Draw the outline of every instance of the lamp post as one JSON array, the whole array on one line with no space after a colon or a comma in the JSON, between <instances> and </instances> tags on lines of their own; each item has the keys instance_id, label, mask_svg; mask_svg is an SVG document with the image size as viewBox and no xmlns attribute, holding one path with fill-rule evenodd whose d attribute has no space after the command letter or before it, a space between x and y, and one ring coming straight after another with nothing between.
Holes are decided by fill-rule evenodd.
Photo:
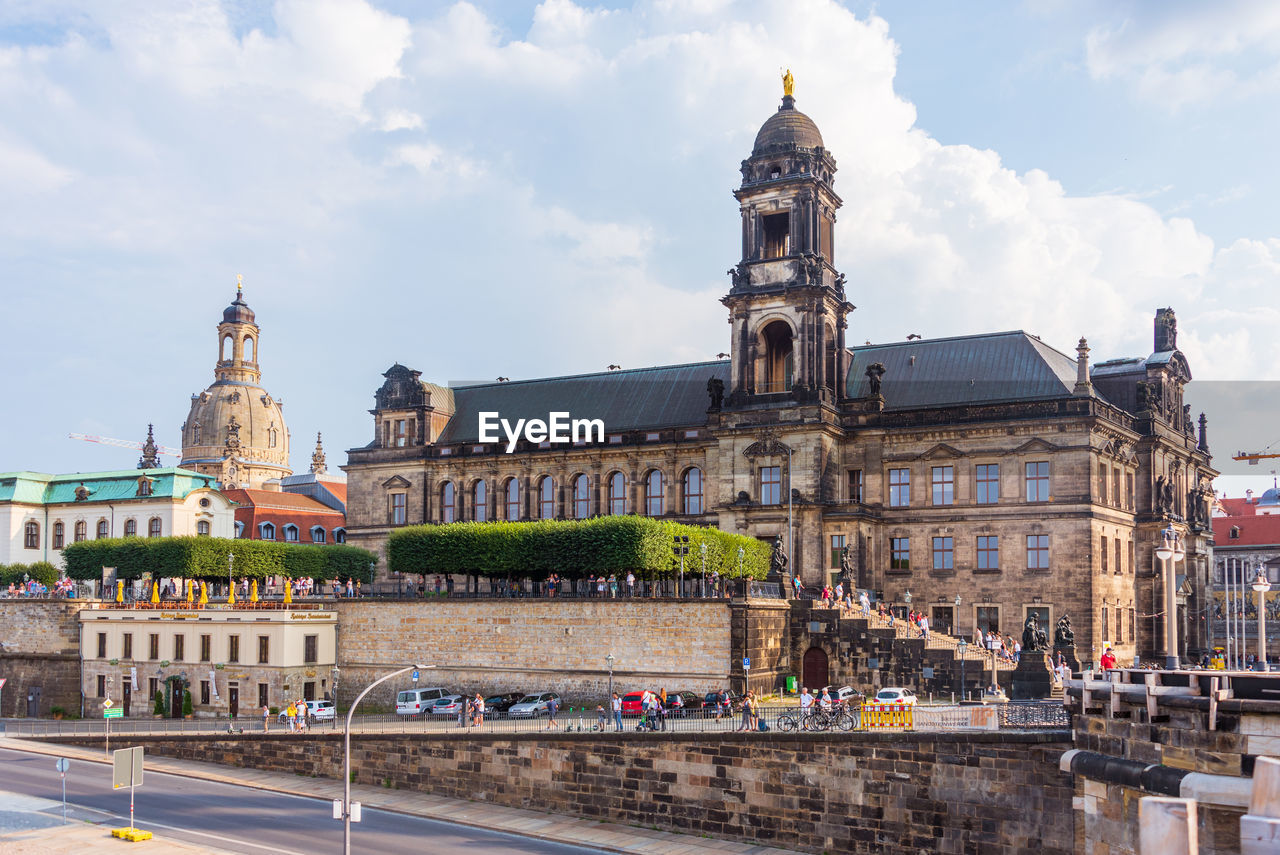
<instances>
[{"instance_id":1,"label":"lamp post","mask_svg":"<svg viewBox=\"0 0 1280 855\"><path fill-rule=\"evenodd\" d=\"M1271 586L1266 574L1265 566L1259 566L1258 574L1252 585L1253 590L1258 593L1258 662L1261 670L1265 672L1268 670L1267 659L1266 634L1265 595Z\"/></svg>"},{"instance_id":2,"label":"lamp post","mask_svg":"<svg viewBox=\"0 0 1280 855\"><path fill-rule=\"evenodd\" d=\"M228 577L229 587L228 600L231 596L234 588L233 575L233 568L234 554L229 552L228 555Z\"/></svg>"},{"instance_id":3,"label":"lamp post","mask_svg":"<svg viewBox=\"0 0 1280 855\"><path fill-rule=\"evenodd\" d=\"M740 546L737 551L738 561L738 568L739 574L738 578L742 580L743 572L743 564L745 553L745 548ZM723 581L723 583L727 593L728 586L727 579Z\"/></svg>"},{"instance_id":4,"label":"lamp post","mask_svg":"<svg viewBox=\"0 0 1280 855\"><path fill-rule=\"evenodd\" d=\"M913 597L908 589L904 594L905 609L909 611L911 602ZM906 615L904 613L904 619L906 619Z\"/></svg>"},{"instance_id":5,"label":"lamp post","mask_svg":"<svg viewBox=\"0 0 1280 855\"><path fill-rule=\"evenodd\" d=\"M371 585L374 580L376 569L376 562L372 560L369 564L369 573Z\"/></svg>"},{"instance_id":6,"label":"lamp post","mask_svg":"<svg viewBox=\"0 0 1280 855\"><path fill-rule=\"evenodd\" d=\"M680 558L680 575L677 596L683 597L683 581L685 562L685 557L689 550L688 544L689 540L688 535L675 535L673 538L673 555Z\"/></svg>"},{"instance_id":7,"label":"lamp post","mask_svg":"<svg viewBox=\"0 0 1280 855\"><path fill-rule=\"evenodd\" d=\"M961 701L964 702L966 693L965 686L965 656L967 648L967 643L962 637L957 644L957 649L960 657L961 673Z\"/></svg>"},{"instance_id":8,"label":"lamp post","mask_svg":"<svg viewBox=\"0 0 1280 855\"><path fill-rule=\"evenodd\" d=\"M374 688L385 681L409 671L433 669L434 665L429 666L411 665L392 672L378 679L363 689L355 699L349 709L344 723L344 760L343 773L344 793L342 805L342 818L344 823L343 850L344 855L350 855L351 851L350 746L350 728L353 715L358 703Z\"/></svg>"},{"instance_id":9,"label":"lamp post","mask_svg":"<svg viewBox=\"0 0 1280 855\"><path fill-rule=\"evenodd\" d=\"M608 694L611 704L612 702L613 690L613 667L616 660L612 653L608 653L605 659L609 672L609 681Z\"/></svg>"},{"instance_id":10,"label":"lamp post","mask_svg":"<svg viewBox=\"0 0 1280 855\"><path fill-rule=\"evenodd\" d=\"M708 549L708 544L704 541L700 544L701 562L701 571L700 590L702 598L706 598L706 561Z\"/></svg>"},{"instance_id":11,"label":"lamp post","mask_svg":"<svg viewBox=\"0 0 1280 855\"><path fill-rule=\"evenodd\" d=\"M1176 604L1175 565L1185 554L1179 534L1170 526L1162 531L1160 544L1155 551L1156 556L1164 563L1166 668L1170 670L1177 670L1179 666L1177 621L1176 620Z\"/></svg>"},{"instance_id":12,"label":"lamp post","mask_svg":"<svg viewBox=\"0 0 1280 855\"><path fill-rule=\"evenodd\" d=\"M954 600L955 611L954 612L954 622L953 631L958 637L959 633L959 626L960 610L962 599L958 593Z\"/></svg>"}]
</instances>

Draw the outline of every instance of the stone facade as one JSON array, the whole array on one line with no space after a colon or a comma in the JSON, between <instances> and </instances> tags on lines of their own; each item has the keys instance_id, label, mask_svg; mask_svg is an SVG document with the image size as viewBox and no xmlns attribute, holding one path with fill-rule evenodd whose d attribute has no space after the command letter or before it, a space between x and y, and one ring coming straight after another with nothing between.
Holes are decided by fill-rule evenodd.
<instances>
[{"instance_id":1,"label":"stone facade","mask_svg":"<svg viewBox=\"0 0 1280 855\"><path fill-rule=\"evenodd\" d=\"M80 662L78 614L84 603L62 600L0 600L0 675L8 679L0 694L0 717L20 717L29 715L28 697L33 698L35 715L48 715L52 706L60 706L70 713L79 713L81 709L79 685Z\"/></svg>"},{"instance_id":2,"label":"stone facade","mask_svg":"<svg viewBox=\"0 0 1280 855\"><path fill-rule=\"evenodd\" d=\"M503 805L653 827L715 838L772 844L801 851L917 855L922 852L1014 855L1029 852L1063 855L1075 851L1069 776L1058 771L1054 760L1068 745L1063 734L859 734L850 736L709 734L703 736L593 735L450 737L363 734L352 746L351 759L355 781ZM341 777L342 734L315 733L305 740L283 734L240 738L183 737L139 740L113 736L113 745L145 744L147 753L308 776Z\"/></svg>"},{"instance_id":3,"label":"stone facade","mask_svg":"<svg viewBox=\"0 0 1280 855\"><path fill-rule=\"evenodd\" d=\"M909 594L940 628L968 636L990 628L1017 635L1033 613L1050 635L1058 617L1071 616L1082 659L1112 646L1122 661L1156 656L1164 641L1163 576L1152 551L1170 525L1184 540L1187 560L1175 572L1182 649L1196 656L1209 640L1197 616L1207 603L1210 537L1205 499L1213 476L1203 421L1198 437L1181 395L1191 371L1177 344L1173 310L1156 312L1152 355L1090 365L1088 344L1081 338L1074 359L1024 331L849 347L844 340L852 307L834 263L835 163L816 126L788 97L760 131L737 190L742 226L742 258L730 272L728 361L447 389L421 380L420 372L394 364L375 397L373 441L349 452L349 541L382 554L389 533L398 525L472 520L570 518L612 513L638 513L714 526L767 540L781 537L793 571L812 588L844 571L848 583L905 609ZM519 441L513 450L478 439L478 412L527 417L561 410L605 421L604 442Z\"/></svg>"}]
</instances>

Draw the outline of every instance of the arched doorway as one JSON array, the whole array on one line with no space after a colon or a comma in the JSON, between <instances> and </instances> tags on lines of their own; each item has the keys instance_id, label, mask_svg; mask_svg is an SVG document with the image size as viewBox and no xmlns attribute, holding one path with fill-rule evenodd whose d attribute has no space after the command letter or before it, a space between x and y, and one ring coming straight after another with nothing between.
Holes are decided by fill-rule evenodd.
<instances>
[{"instance_id":1,"label":"arched doorway","mask_svg":"<svg viewBox=\"0 0 1280 855\"><path fill-rule=\"evenodd\" d=\"M804 653L802 661L802 682L804 686L816 691L829 684L829 661L826 653L821 647L812 647Z\"/></svg>"}]
</instances>

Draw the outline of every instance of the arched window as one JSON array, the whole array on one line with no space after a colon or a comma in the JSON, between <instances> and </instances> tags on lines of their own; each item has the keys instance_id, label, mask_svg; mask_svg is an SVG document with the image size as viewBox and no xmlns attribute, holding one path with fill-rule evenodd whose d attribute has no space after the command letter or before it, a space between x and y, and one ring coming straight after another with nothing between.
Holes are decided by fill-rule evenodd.
<instances>
[{"instance_id":1,"label":"arched window","mask_svg":"<svg viewBox=\"0 0 1280 855\"><path fill-rule=\"evenodd\" d=\"M663 512L663 478L661 470L650 470L645 479L644 502L645 514L649 516L661 516Z\"/></svg>"},{"instance_id":2,"label":"arched window","mask_svg":"<svg viewBox=\"0 0 1280 855\"><path fill-rule=\"evenodd\" d=\"M263 523L259 525L260 539L265 540L275 540L276 535L274 523Z\"/></svg>"},{"instance_id":3,"label":"arched window","mask_svg":"<svg viewBox=\"0 0 1280 855\"><path fill-rule=\"evenodd\" d=\"M317 544L322 544L326 543L326 533L324 528L320 526L316 526L311 529L311 542Z\"/></svg>"},{"instance_id":4,"label":"arched window","mask_svg":"<svg viewBox=\"0 0 1280 855\"><path fill-rule=\"evenodd\" d=\"M148 533L148 537L160 537L162 533L162 524L161 519L157 517L154 517L149 520Z\"/></svg>"},{"instance_id":5,"label":"arched window","mask_svg":"<svg viewBox=\"0 0 1280 855\"><path fill-rule=\"evenodd\" d=\"M87 539L87 523L82 520L75 522L74 529L74 542L81 542Z\"/></svg>"},{"instance_id":6,"label":"arched window","mask_svg":"<svg viewBox=\"0 0 1280 855\"><path fill-rule=\"evenodd\" d=\"M789 391L792 387L794 368L793 337L790 327L784 321L772 321L761 330L760 336L765 356L764 372L764 382L760 391L767 393L779 393Z\"/></svg>"},{"instance_id":7,"label":"arched window","mask_svg":"<svg viewBox=\"0 0 1280 855\"><path fill-rule=\"evenodd\" d=\"M106 538L110 535L109 526L109 522L105 519L100 519L97 524L96 529L96 539L101 539Z\"/></svg>"},{"instance_id":8,"label":"arched window","mask_svg":"<svg viewBox=\"0 0 1280 855\"><path fill-rule=\"evenodd\" d=\"M836 337L835 330L829 326L825 327L825 385L833 389L838 388L836 360Z\"/></svg>"},{"instance_id":9,"label":"arched window","mask_svg":"<svg viewBox=\"0 0 1280 855\"><path fill-rule=\"evenodd\" d=\"M243 340L243 359L248 362L256 362L256 347L254 338L250 336L246 336Z\"/></svg>"},{"instance_id":10,"label":"arched window","mask_svg":"<svg viewBox=\"0 0 1280 855\"><path fill-rule=\"evenodd\" d=\"M487 493L486 482L483 480L478 480L473 487L473 519L478 522L483 522L487 521Z\"/></svg>"},{"instance_id":11,"label":"arched window","mask_svg":"<svg viewBox=\"0 0 1280 855\"><path fill-rule=\"evenodd\" d=\"M128 537L137 536L137 523L136 519L130 518L125 521L124 530L124 536Z\"/></svg>"},{"instance_id":12,"label":"arched window","mask_svg":"<svg viewBox=\"0 0 1280 855\"><path fill-rule=\"evenodd\" d=\"M509 521L518 521L520 517L519 494L519 482L517 478L513 477L506 481L504 490L505 502L505 507L504 518Z\"/></svg>"},{"instance_id":13,"label":"arched window","mask_svg":"<svg viewBox=\"0 0 1280 855\"><path fill-rule=\"evenodd\" d=\"M201 441L201 426L198 420L193 423L191 431L192 441L192 445L199 445Z\"/></svg>"},{"instance_id":14,"label":"arched window","mask_svg":"<svg viewBox=\"0 0 1280 855\"><path fill-rule=\"evenodd\" d=\"M24 547L28 549L38 549L40 539L39 524L34 521L27 521L24 527Z\"/></svg>"},{"instance_id":15,"label":"arched window","mask_svg":"<svg viewBox=\"0 0 1280 855\"><path fill-rule=\"evenodd\" d=\"M692 467L685 472L683 482L684 506L684 513L688 515L698 515L703 513L703 479L701 471L698 467Z\"/></svg>"},{"instance_id":16,"label":"arched window","mask_svg":"<svg viewBox=\"0 0 1280 855\"><path fill-rule=\"evenodd\" d=\"M60 521L56 521L53 530L53 549L58 550L64 548L65 532L64 524Z\"/></svg>"},{"instance_id":17,"label":"arched window","mask_svg":"<svg viewBox=\"0 0 1280 855\"><path fill-rule=\"evenodd\" d=\"M441 491L441 522L445 524L455 522L457 518L456 509L456 493L454 485L450 482L446 481L442 486Z\"/></svg>"},{"instance_id":18,"label":"arched window","mask_svg":"<svg viewBox=\"0 0 1280 855\"><path fill-rule=\"evenodd\" d=\"M555 519L554 482L551 476L545 476L540 480L538 489L539 501L539 519Z\"/></svg>"},{"instance_id":19,"label":"arched window","mask_svg":"<svg viewBox=\"0 0 1280 855\"><path fill-rule=\"evenodd\" d=\"M333 531L334 543L341 544L346 542L346 534L344 529L338 528Z\"/></svg>"},{"instance_id":20,"label":"arched window","mask_svg":"<svg viewBox=\"0 0 1280 855\"><path fill-rule=\"evenodd\" d=\"M283 529L284 540L287 542L297 542L299 537L299 530L297 526L292 524L286 524Z\"/></svg>"},{"instance_id":21,"label":"arched window","mask_svg":"<svg viewBox=\"0 0 1280 855\"><path fill-rule=\"evenodd\" d=\"M228 361L232 359L233 347L233 337L229 335L223 337L221 344L220 357L220 361Z\"/></svg>"},{"instance_id":22,"label":"arched window","mask_svg":"<svg viewBox=\"0 0 1280 855\"><path fill-rule=\"evenodd\" d=\"M268 429L268 443L270 448L274 448L277 447L278 437L278 432L273 426Z\"/></svg>"},{"instance_id":23,"label":"arched window","mask_svg":"<svg viewBox=\"0 0 1280 855\"><path fill-rule=\"evenodd\" d=\"M578 474L574 479L573 485L574 519L584 519L588 517L590 512L590 484L589 477L585 474Z\"/></svg>"},{"instance_id":24,"label":"arched window","mask_svg":"<svg viewBox=\"0 0 1280 855\"><path fill-rule=\"evenodd\" d=\"M209 536L211 532L210 522L206 520L197 521L197 536Z\"/></svg>"},{"instance_id":25,"label":"arched window","mask_svg":"<svg viewBox=\"0 0 1280 855\"><path fill-rule=\"evenodd\" d=\"M608 506L610 515L621 515L626 513L626 487L625 476L620 472L615 472L609 477L608 488Z\"/></svg>"}]
</instances>

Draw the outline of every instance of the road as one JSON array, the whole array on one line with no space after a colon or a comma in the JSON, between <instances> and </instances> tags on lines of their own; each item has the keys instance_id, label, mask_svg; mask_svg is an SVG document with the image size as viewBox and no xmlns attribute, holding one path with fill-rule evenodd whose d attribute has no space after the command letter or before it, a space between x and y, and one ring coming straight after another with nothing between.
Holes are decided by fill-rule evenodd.
<instances>
[{"instance_id":1,"label":"road","mask_svg":"<svg viewBox=\"0 0 1280 855\"><path fill-rule=\"evenodd\" d=\"M287 855L325 855L342 852L342 823L331 818L331 802L194 779L169 774L145 772L144 785L135 791L136 826L191 843L249 855L278 852ZM364 810L362 822L352 826L352 848L354 852L393 855L428 852L452 855L487 853L537 853L541 855L586 855L597 850L563 845L377 810ZM100 812L97 817L113 826L128 824L129 791L112 791L110 765L72 760L66 787L68 804ZM61 781L50 756L0 749L0 803L7 791L61 802Z\"/></svg>"}]
</instances>

